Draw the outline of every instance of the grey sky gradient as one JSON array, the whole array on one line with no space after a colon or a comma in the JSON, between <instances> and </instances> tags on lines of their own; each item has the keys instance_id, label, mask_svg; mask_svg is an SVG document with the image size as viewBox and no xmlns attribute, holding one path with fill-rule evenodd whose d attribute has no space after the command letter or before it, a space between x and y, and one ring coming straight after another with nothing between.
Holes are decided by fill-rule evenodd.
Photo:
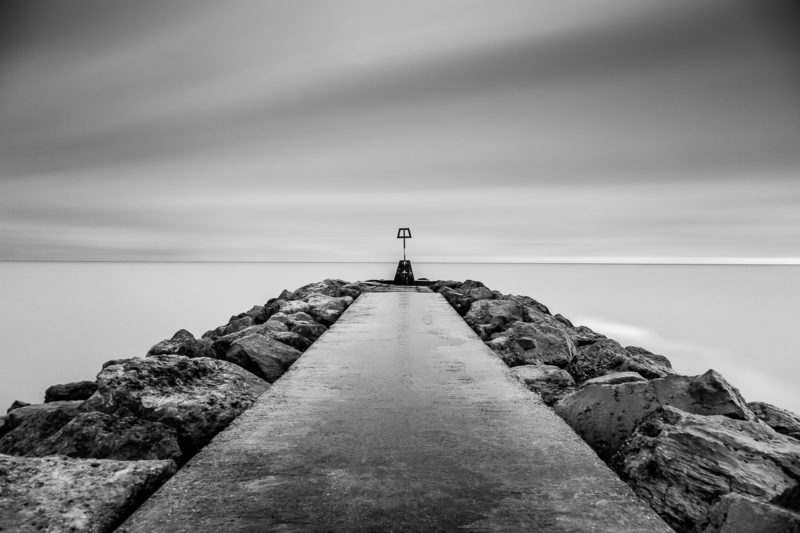
<instances>
[{"instance_id":1,"label":"grey sky gradient","mask_svg":"<svg viewBox=\"0 0 800 533\"><path fill-rule=\"evenodd\" d=\"M398 225L415 229L411 259L473 261L526 261L547 258L643 258L800 260L800 80L797 33L798 10L790 0L737 1L719 0L500 1L212 1L18 0L4 2L0 16L0 259L167 260L391 260L397 254L390 237Z\"/></svg>"}]
</instances>

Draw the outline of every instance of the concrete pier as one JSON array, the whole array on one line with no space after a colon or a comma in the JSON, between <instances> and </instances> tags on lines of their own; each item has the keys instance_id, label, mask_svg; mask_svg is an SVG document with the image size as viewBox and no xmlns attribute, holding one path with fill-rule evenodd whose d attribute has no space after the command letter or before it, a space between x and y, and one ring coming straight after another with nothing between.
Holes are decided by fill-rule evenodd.
<instances>
[{"instance_id":1,"label":"concrete pier","mask_svg":"<svg viewBox=\"0 0 800 533\"><path fill-rule=\"evenodd\" d=\"M672 531L599 460L593 451L534 394L522 387L439 294L408 291L363 294L331 329L321 337L267 393L172 478L119 529L126 532L333 531L615 531Z\"/></svg>"}]
</instances>

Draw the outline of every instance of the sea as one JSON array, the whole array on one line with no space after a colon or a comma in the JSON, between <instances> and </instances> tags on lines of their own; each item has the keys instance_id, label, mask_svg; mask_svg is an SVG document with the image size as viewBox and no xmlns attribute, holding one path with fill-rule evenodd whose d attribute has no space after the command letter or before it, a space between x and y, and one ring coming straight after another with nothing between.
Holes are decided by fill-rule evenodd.
<instances>
[{"instance_id":1,"label":"sea","mask_svg":"<svg viewBox=\"0 0 800 533\"><path fill-rule=\"evenodd\" d=\"M676 372L691 376L713 369L719 372L750 401L765 401L800 414L800 355L795 335L800 317L800 266L700 265L429 263L414 262L415 276L431 279L476 280L505 293L529 295L579 325L585 325L626 345L635 345L669 357ZM152 345L183 328L198 336L257 304L262 304L282 291L330 277L351 281L393 277L395 263L191 263L145 262L0 262L0 414L14 400L41 402L48 385L95 378L105 360L144 356Z\"/></svg>"}]
</instances>

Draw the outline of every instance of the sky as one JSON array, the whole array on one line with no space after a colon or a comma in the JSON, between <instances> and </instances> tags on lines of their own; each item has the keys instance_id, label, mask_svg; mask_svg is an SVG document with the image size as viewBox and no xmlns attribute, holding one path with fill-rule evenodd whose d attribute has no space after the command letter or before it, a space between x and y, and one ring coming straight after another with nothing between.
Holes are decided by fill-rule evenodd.
<instances>
[{"instance_id":1,"label":"sky","mask_svg":"<svg viewBox=\"0 0 800 533\"><path fill-rule=\"evenodd\" d=\"M580 0L455 0L384 2L369 0L214 1L208 0L5 0L0 8L0 260L171 261L387 261L398 256L397 227L412 227L409 258L430 261L604 261L800 263L800 64L797 60L799 9L795 0Z\"/></svg>"}]
</instances>

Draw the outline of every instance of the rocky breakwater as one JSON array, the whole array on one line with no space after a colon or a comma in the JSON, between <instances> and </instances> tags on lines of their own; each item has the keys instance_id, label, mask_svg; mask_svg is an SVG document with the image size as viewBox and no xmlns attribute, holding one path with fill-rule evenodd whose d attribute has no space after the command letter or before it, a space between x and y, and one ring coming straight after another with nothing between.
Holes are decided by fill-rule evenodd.
<instances>
[{"instance_id":1,"label":"rocky breakwater","mask_svg":"<svg viewBox=\"0 0 800 533\"><path fill-rule=\"evenodd\" d=\"M278 380L311 344L328 329L362 291L375 289L374 284L324 280L281 295L236 316L198 338L184 329L153 346L145 356L108 361L93 381L55 385L46 391L44 403L31 405L17 400L0 420L0 531L111 531L192 456Z\"/></svg>"},{"instance_id":2,"label":"rocky breakwater","mask_svg":"<svg viewBox=\"0 0 800 533\"><path fill-rule=\"evenodd\" d=\"M535 392L565 420L667 523L680 532L761 532L800 531L800 418L788 411L760 402L746 403L738 390L713 369L700 376L678 375L667 358L638 347L626 347L584 326L576 326L560 314L552 315L546 306L527 296L508 295L489 289L479 282L438 281L430 287L441 294L525 386Z\"/></svg>"}]
</instances>

